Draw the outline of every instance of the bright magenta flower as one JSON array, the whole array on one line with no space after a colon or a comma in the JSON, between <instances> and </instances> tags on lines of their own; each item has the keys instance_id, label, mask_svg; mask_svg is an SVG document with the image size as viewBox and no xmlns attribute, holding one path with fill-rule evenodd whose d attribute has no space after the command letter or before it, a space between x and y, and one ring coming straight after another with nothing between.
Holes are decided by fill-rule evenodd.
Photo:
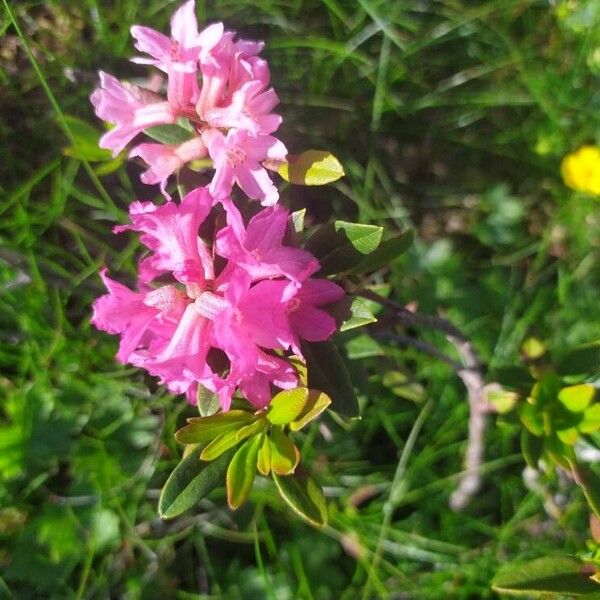
<instances>
[{"instance_id":1,"label":"bright magenta flower","mask_svg":"<svg viewBox=\"0 0 600 600\"><path fill-rule=\"evenodd\" d=\"M226 203L228 225L219 232L216 239L216 250L218 254L234 262L245 270L253 280L287 277L292 281L301 282L318 270L319 264L312 254L298 248L282 245L288 223L288 211L278 206L264 209L250 220L246 229L240 213L232 202Z\"/></svg>"},{"instance_id":2,"label":"bright magenta flower","mask_svg":"<svg viewBox=\"0 0 600 600\"><path fill-rule=\"evenodd\" d=\"M161 206L148 202L133 202L130 208L131 224L114 228L117 232L132 230L140 233L142 242L151 253L140 263L139 292L135 292L101 274L109 293L94 302L93 325L109 333L122 335L118 360L141 367L157 377L174 393L185 393L193 399L199 384L215 392L225 410L229 408L233 394L238 390L257 407L266 407L272 396L272 387L286 389L297 385L297 374L285 357L290 348L298 355L300 338L313 341L327 339L335 329L335 320L320 307L343 297L343 290L331 281L308 278L320 265L308 251L282 245L289 214L282 208L269 208L260 212L246 225L230 199L224 199L228 223L224 228L206 236L218 239L214 249L199 235L201 227L210 229L214 200L206 188L198 188L185 196L180 204L169 202ZM213 261L213 250L226 260Z\"/></svg>"}]
</instances>

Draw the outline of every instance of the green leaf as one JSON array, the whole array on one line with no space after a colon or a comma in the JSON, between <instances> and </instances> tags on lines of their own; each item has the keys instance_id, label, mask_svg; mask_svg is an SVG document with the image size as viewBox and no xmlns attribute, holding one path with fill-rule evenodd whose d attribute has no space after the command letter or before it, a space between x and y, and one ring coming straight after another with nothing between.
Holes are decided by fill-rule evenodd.
<instances>
[{"instance_id":1,"label":"green leaf","mask_svg":"<svg viewBox=\"0 0 600 600\"><path fill-rule=\"evenodd\" d=\"M578 428L581 433L591 433L597 431L600 427L600 403L595 403L586 410L583 417L582 421L578 424Z\"/></svg>"},{"instance_id":2,"label":"green leaf","mask_svg":"<svg viewBox=\"0 0 600 600\"><path fill-rule=\"evenodd\" d=\"M201 384L198 384L197 396L197 406L201 417L207 417L216 414L220 408L220 403L216 394Z\"/></svg>"},{"instance_id":3,"label":"green leaf","mask_svg":"<svg viewBox=\"0 0 600 600\"><path fill-rule=\"evenodd\" d=\"M526 429L521 430L521 450L527 464L534 469L538 469L538 464L543 452L543 442L542 438L533 435Z\"/></svg>"},{"instance_id":4,"label":"green leaf","mask_svg":"<svg viewBox=\"0 0 600 600\"><path fill-rule=\"evenodd\" d=\"M158 509L160 517L164 519L174 518L193 506L219 485L223 484L227 466L233 455L233 450L224 453L216 460L209 463L201 462L199 458L202 449L200 445L196 448L177 465L165 483L160 496Z\"/></svg>"},{"instance_id":5,"label":"green leaf","mask_svg":"<svg viewBox=\"0 0 600 600\"><path fill-rule=\"evenodd\" d=\"M558 399L569 411L577 413L585 411L593 401L596 391L595 386L588 384L582 384L562 388L558 394Z\"/></svg>"},{"instance_id":6,"label":"green leaf","mask_svg":"<svg viewBox=\"0 0 600 600\"><path fill-rule=\"evenodd\" d=\"M574 427L564 429L556 430L556 434L559 439L566 445L573 446L577 441L579 437L579 431Z\"/></svg>"},{"instance_id":7,"label":"green leaf","mask_svg":"<svg viewBox=\"0 0 600 600\"><path fill-rule=\"evenodd\" d=\"M320 274L325 275L336 274L350 269L363 260L365 256L375 251L381 242L383 231L381 226L352 223L343 221L337 221L321 226L310 238L306 244L306 249L315 255L321 264Z\"/></svg>"},{"instance_id":8,"label":"green leaf","mask_svg":"<svg viewBox=\"0 0 600 600\"><path fill-rule=\"evenodd\" d=\"M542 436L544 433L544 424L542 415L538 406L531 403L529 399L527 401L522 403L519 408L519 416L524 426L535 436Z\"/></svg>"},{"instance_id":9,"label":"green leaf","mask_svg":"<svg viewBox=\"0 0 600 600\"><path fill-rule=\"evenodd\" d=\"M74 116L68 115L64 116L73 137L73 142L63 150L65 155L81 160L91 161L89 162L114 161L110 150L100 148L98 144L101 136L101 132L90 124ZM123 160L118 160L120 165Z\"/></svg>"},{"instance_id":10,"label":"green leaf","mask_svg":"<svg viewBox=\"0 0 600 600\"><path fill-rule=\"evenodd\" d=\"M271 445L269 436L265 435L262 437L262 441L261 446L258 453L257 460L257 469L262 475L267 476L271 469Z\"/></svg>"},{"instance_id":11,"label":"green leaf","mask_svg":"<svg viewBox=\"0 0 600 600\"><path fill-rule=\"evenodd\" d=\"M297 431L316 418L331 404L331 399L324 393L318 390L310 390L308 399L302 412L295 420L291 422L289 426L291 431Z\"/></svg>"},{"instance_id":12,"label":"green leaf","mask_svg":"<svg viewBox=\"0 0 600 600\"><path fill-rule=\"evenodd\" d=\"M280 427L275 427L271 430L270 441L270 465L273 472L279 475L287 475L293 473L299 462L300 458L300 453L298 449Z\"/></svg>"},{"instance_id":13,"label":"green leaf","mask_svg":"<svg viewBox=\"0 0 600 600\"><path fill-rule=\"evenodd\" d=\"M295 513L310 524L317 527L324 527L327 523L327 507L324 495L321 489L312 478L305 474L297 473L290 476L280 476L273 473L273 479L280 495Z\"/></svg>"},{"instance_id":14,"label":"green leaf","mask_svg":"<svg viewBox=\"0 0 600 600\"><path fill-rule=\"evenodd\" d=\"M576 482L582 489L590 507L596 516L600 518L600 478L592 469L585 465L576 462L574 458L568 459L570 467Z\"/></svg>"},{"instance_id":15,"label":"green leaf","mask_svg":"<svg viewBox=\"0 0 600 600\"><path fill-rule=\"evenodd\" d=\"M516 406L519 396L516 392L513 392L500 387L495 389L494 388L486 390L486 398L489 403L491 403L499 414L505 414L511 411Z\"/></svg>"},{"instance_id":16,"label":"green leaf","mask_svg":"<svg viewBox=\"0 0 600 600\"><path fill-rule=\"evenodd\" d=\"M389 265L408 250L414 241L414 232L410 229L396 236L383 241L377 249L366 257L350 270L350 274L355 275L359 275L376 271Z\"/></svg>"},{"instance_id":17,"label":"green leaf","mask_svg":"<svg viewBox=\"0 0 600 600\"><path fill-rule=\"evenodd\" d=\"M227 470L226 481L228 506L233 510L239 508L246 500L249 494L256 475L257 461L258 452L263 442L264 434L260 434L247 440L236 452L231 461Z\"/></svg>"},{"instance_id":18,"label":"green leaf","mask_svg":"<svg viewBox=\"0 0 600 600\"><path fill-rule=\"evenodd\" d=\"M264 415L260 415L260 417L254 422L239 429L236 435L238 441L240 441L261 432L267 428L267 422Z\"/></svg>"},{"instance_id":19,"label":"green leaf","mask_svg":"<svg viewBox=\"0 0 600 600\"><path fill-rule=\"evenodd\" d=\"M349 374L343 359L333 342L320 342L304 343L302 347L307 363L309 387L321 390L331 398L331 409L343 415L350 417L358 416L359 406Z\"/></svg>"},{"instance_id":20,"label":"green leaf","mask_svg":"<svg viewBox=\"0 0 600 600\"><path fill-rule=\"evenodd\" d=\"M309 395L309 389L305 387L298 387L293 389L281 391L273 397L266 413L267 418L273 425L283 425L289 423L298 417L302 412L307 402Z\"/></svg>"},{"instance_id":21,"label":"green leaf","mask_svg":"<svg viewBox=\"0 0 600 600\"><path fill-rule=\"evenodd\" d=\"M536 597L546 594L556 594L572 596L584 596L600 592L600 585L589 579L596 569L571 556L550 556L526 562L511 563L503 566L492 581L492 589L496 592L522 596L532 595Z\"/></svg>"},{"instance_id":22,"label":"green leaf","mask_svg":"<svg viewBox=\"0 0 600 600\"><path fill-rule=\"evenodd\" d=\"M144 133L154 140L167 145L179 145L191 139L195 136L193 129L192 130L182 122L178 122L177 124L169 124L153 126L144 130Z\"/></svg>"},{"instance_id":23,"label":"green leaf","mask_svg":"<svg viewBox=\"0 0 600 600\"><path fill-rule=\"evenodd\" d=\"M238 430L230 430L221 434L210 442L203 450L200 455L200 459L204 461L211 461L218 457L231 448L237 445L241 441L238 436Z\"/></svg>"},{"instance_id":24,"label":"green leaf","mask_svg":"<svg viewBox=\"0 0 600 600\"><path fill-rule=\"evenodd\" d=\"M370 309L370 303L366 300L360 297L356 297L346 296L344 299L332 306L331 310L329 311L339 324L339 330L343 332L369 324L377 322L377 318L372 313Z\"/></svg>"},{"instance_id":25,"label":"green leaf","mask_svg":"<svg viewBox=\"0 0 600 600\"><path fill-rule=\"evenodd\" d=\"M211 416L188 419L189 424L185 426L175 433L175 439L179 442L185 444L206 442L212 440L223 433L232 429L237 429L257 418L254 414L241 410L231 410L227 412L222 412Z\"/></svg>"},{"instance_id":26,"label":"green leaf","mask_svg":"<svg viewBox=\"0 0 600 600\"><path fill-rule=\"evenodd\" d=\"M288 154L287 158L287 162L280 166L278 170L279 175L285 180L293 184L300 185L324 185L335 181L345 175L344 171L342 166L336 157L327 151L309 150L297 155Z\"/></svg>"}]
</instances>

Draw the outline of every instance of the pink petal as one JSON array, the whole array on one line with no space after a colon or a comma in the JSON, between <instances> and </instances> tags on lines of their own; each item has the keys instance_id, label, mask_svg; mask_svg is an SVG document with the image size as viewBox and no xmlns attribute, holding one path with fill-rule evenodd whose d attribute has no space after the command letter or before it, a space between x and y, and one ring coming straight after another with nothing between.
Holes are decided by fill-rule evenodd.
<instances>
[{"instance_id":1,"label":"pink petal","mask_svg":"<svg viewBox=\"0 0 600 600\"><path fill-rule=\"evenodd\" d=\"M318 306L327 304L341 300L345 294L343 288L331 281L324 279L311 279L304 282L302 286L297 293L297 298L301 301L303 305L310 304Z\"/></svg>"},{"instance_id":2,"label":"pink petal","mask_svg":"<svg viewBox=\"0 0 600 600\"><path fill-rule=\"evenodd\" d=\"M334 318L324 311L313 306L303 304L297 311L290 314L289 317L294 332L300 337L308 341L323 341L329 339L336 329L336 323Z\"/></svg>"},{"instance_id":3,"label":"pink petal","mask_svg":"<svg viewBox=\"0 0 600 600\"><path fill-rule=\"evenodd\" d=\"M183 47L191 47L198 44L198 26L195 9L195 0L187 0L173 15L171 21L171 37Z\"/></svg>"},{"instance_id":4,"label":"pink petal","mask_svg":"<svg viewBox=\"0 0 600 600\"><path fill-rule=\"evenodd\" d=\"M258 165L254 166L241 165L235 169L235 176L242 190L252 199L259 199L264 206L271 206L277 203L279 196L277 189L264 168Z\"/></svg>"},{"instance_id":5,"label":"pink petal","mask_svg":"<svg viewBox=\"0 0 600 600\"><path fill-rule=\"evenodd\" d=\"M136 49L151 56L156 60L151 62L159 68L168 63L172 46L171 40L163 34L148 27L140 26L133 26L130 31L132 36L136 41L135 45ZM134 62L139 62L139 60L134 59Z\"/></svg>"}]
</instances>

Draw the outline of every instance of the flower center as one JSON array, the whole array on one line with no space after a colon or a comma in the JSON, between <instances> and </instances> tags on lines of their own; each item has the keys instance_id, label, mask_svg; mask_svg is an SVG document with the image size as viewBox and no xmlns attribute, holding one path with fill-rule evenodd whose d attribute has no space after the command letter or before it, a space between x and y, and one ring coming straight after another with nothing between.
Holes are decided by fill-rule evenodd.
<instances>
[{"instance_id":1,"label":"flower center","mask_svg":"<svg viewBox=\"0 0 600 600\"><path fill-rule=\"evenodd\" d=\"M301 304L301 302L298 298L294 297L289 300L286 307L286 311L288 314L296 312L299 308Z\"/></svg>"},{"instance_id":2,"label":"flower center","mask_svg":"<svg viewBox=\"0 0 600 600\"><path fill-rule=\"evenodd\" d=\"M244 151L237 147L233 147L226 150L226 158L227 162L230 167L235 167L241 164L246 161L247 156Z\"/></svg>"}]
</instances>

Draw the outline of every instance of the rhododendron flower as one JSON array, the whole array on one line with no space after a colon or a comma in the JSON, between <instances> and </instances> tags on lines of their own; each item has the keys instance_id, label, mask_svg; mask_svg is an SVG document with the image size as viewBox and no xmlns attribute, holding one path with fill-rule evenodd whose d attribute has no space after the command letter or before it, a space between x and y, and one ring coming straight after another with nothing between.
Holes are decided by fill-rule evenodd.
<instances>
[{"instance_id":1,"label":"rhododendron flower","mask_svg":"<svg viewBox=\"0 0 600 600\"><path fill-rule=\"evenodd\" d=\"M286 348L291 348L295 354L301 355L300 338L312 342L327 340L336 330L335 318L319 307L339 301L344 297L344 290L332 281L321 279L307 279L299 287L291 285L284 280L261 281L249 290L246 305L247 318L253 321L257 330L262 330L264 335L277 335L279 343Z\"/></svg>"},{"instance_id":2,"label":"rhododendron flower","mask_svg":"<svg viewBox=\"0 0 600 600\"><path fill-rule=\"evenodd\" d=\"M141 157L150 167L140 176L143 183L150 184L160 184L162 193L166 195L165 185L169 176L188 162L206 157L207 149L200 137L196 137L177 146L172 146L155 143L144 143L137 146L130 152L129 157Z\"/></svg>"},{"instance_id":3,"label":"rhododendron flower","mask_svg":"<svg viewBox=\"0 0 600 600\"><path fill-rule=\"evenodd\" d=\"M231 260L245 269L253 280L285 276L294 281L302 281L318 270L319 264L311 253L297 248L282 245L288 221L288 212L280 207L266 208L251 219L245 229L240 212L232 203L226 203L228 226L220 231L215 242L218 254Z\"/></svg>"},{"instance_id":4,"label":"rhododendron flower","mask_svg":"<svg viewBox=\"0 0 600 600\"><path fill-rule=\"evenodd\" d=\"M133 26L130 31L136 42L135 46L139 51L151 55L150 59L139 57L132 59L136 63L153 65L168 74L168 101L174 105L183 109L197 101L199 92L197 76L199 54L208 53L219 42L223 34L223 25L219 22L199 33L194 0L189 0L175 12L171 20L171 38L150 28L142 26Z\"/></svg>"},{"instance_id":5,"label":"rhododendron flower","mask_svg":"<svg viewBox=\"0 0 600 600\"><path fill-rule=\"evenodd\" d=\"M159 96L149 90L128 84L124 84L109 74L100 71L101 87L95 90L91 96L91 101L94 106L97 116L116 125L112 130L102 136L100 143L100 147L112 150L114 155L118 154L131 140L145 129L156 125L176 123L176 112L168 102L163 102Z\"/></svg>"},{"instance_id":6,"label":"rhododendron flower","mask_svg":"<svg viewBox=\"0 0 600 600\"><path fill-rule=\"evenodd\" d=\"M229 408L233 394L238 390L259 409L269 404L273 387L286 389L297 385L297 374L284 354L291 349L298 355L300 338L313 341L327 339L335 330L335 321L320 307L343 297L343 290L331 281L309 278L320 266L308 251L282 245L289 214L280 207L264 209L245 225L239 212L228 198L224 199L228 224L215 233L216 243L213 249L199 236L200 228L214 208L214 199L207 188L197 188L185 196L180 203L168 202L161 206L148 202L133 202L130 208L131 224L114 228L118 232L131 230L141 233L141 240L151 253L140 263L139 292L133 291L101 274L109 293L95 301L92 322L100 329L122 336L118 359L148 370L175 393L184 393L194 399L199 384L216 393L224 410ZM213 260L213 250L227 261L217 269Z\"/></svg>"},{"instance_id":7,"label":"rhododendron flower","mask_svg":"<svg viewBox=\"0 0 600 600\"><path fill-rule=\"evenodd\" d=\"M131 31L137 49L150 57L134 57L133 62L154 66L167 74L167 102L153 91L121 83L112 76L101 73L101 87L94 91L91 98L99 117L118 125L103 137L101 145L117 153L144 130L157 125L174 125L180 119L185 119L190 128L190 139L176 146L146 142L132 149L129 157L139 157L149 165L140 178L148 184L160 184L161 190L167 198L166 183L172 173L192 161L210 154L215 171L210 190L217 200L227 197L236 183L253 199L259 199L265 205L271 205L278 201L278 193L263 165L275 166L285 160L287 151L284 145L272 135L281 123L281 117L271 112L279 101L275 91L269 87L270 73L266 61L258 56L263 47L262 42L235 40L235 32L225 32L221 23L211 25L199 32L193 0L189 0L176 11L171 21L171 37L144 26L133 26Z\"/></svg>"},{"instance_id":8,"label":"rhododendron flower","mask_svg":"<svg viewBox=\"0 0 600 600\"><path fill-rule=\"evenodd\" d=\"M209 188L212 195L218 200L228 197L235 182L252 199L259 199L263 205L268 206L275 204L279 198L278 191L261 163L266 160L278 162L284 162L288 151L282 142L269 135L254 135L245 130L230 130L226 137L217 130L212 130L203 134L210 156L214 163L215 173Z\"/></svg>"},{"instance_id":9,"label":"rhododendron flower","mask_svg":"<svg viewBox=\"0 0 600 600\"><path fill-rule=\"evenodd\" d=\"M141 240L153 253L140 264L140 281L147 283L166 272L171 272L176 280L184 284L193 282L203 285L206 280L214 277L211 255L206 245L198 236L198 229L207 216L214 201L205 188L197 188L185 196L179 205L171 201L159 207L151 202L133 202L130 207L131 225L119 226L114 229L118 233L128 229L142 233Z\"/></svg>"}]
</instances>

